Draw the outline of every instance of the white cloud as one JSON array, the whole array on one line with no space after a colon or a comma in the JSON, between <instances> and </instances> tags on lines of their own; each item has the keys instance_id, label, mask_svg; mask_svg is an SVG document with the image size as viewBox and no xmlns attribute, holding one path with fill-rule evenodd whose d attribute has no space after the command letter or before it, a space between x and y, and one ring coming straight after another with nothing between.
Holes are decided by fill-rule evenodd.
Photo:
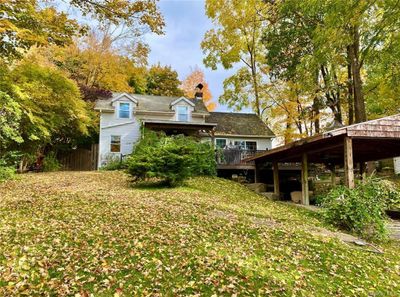
<instances>
[{"instance_id":1,"label":"white cloud","mask_svg":"<svg viewBox=\"0 0 400 297\"><path fill-rule=\"evenodd\" d=\"M190 71L190 67L198 66L203 69L213 95L213 100L217 101L219 96L223 93L223 80L231 75L234 71L221 69L214 71L205 68L203 64L203 55L200 44L206 31L211 28L211 21L206 17L204 9L204 1L194 0L164 0L159 3L161 11L165 18L166 23L165 34L160 36L153 34L147 34L145 37L146 42L150 45L151 51L149 59L151 64L159 62L164 65L169 65L179 73L180 79L183 79ZM218 104L218 110L222 111L226 111L227 107Z\"/></svg>"}]
</instances>

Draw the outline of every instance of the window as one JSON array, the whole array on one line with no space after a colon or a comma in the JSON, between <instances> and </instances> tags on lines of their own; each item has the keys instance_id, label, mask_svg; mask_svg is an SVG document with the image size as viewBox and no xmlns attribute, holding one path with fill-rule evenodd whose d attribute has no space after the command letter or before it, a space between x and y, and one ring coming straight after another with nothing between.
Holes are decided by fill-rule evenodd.
<instances>
[{"instance_id":1,"label":"window","mask_svg":"<svg viewBox=\"0 0 400 297\"><path fill-rule=\"evenodd\" d=\"M257 150L257 142L253 141L246 141L246 149L249 150L255 150L253 151Z\"/></svg>"},{"instance_id":2,"label":"window","mask_svg":"<svg viewBox=\"0 0 400 297\"><path fill-rule=\"evenodd\" d=\"M113 152L120 152L121 150L121 136L113 136L115 135L111 136L111 140L110 151Z\"/></svg>"},{"instance_id":3,"label":"window","mask_svg":"<svg viewBox=\"0 0 400 297\"><path fill-rule=\"evenodd\" d=\"M243 141L234 141L234 146L238 149L245 149L245 142Z\"/></svg>"},{"instance_id":4,"label":"window","mask_svg":"<svg viewBox=\"0 0 400 297\"><path fill-rule=\"evenodd\" d=\"M177 106L176 111L177 109L177 117L178 121L187 121L189 120L188 107L186 106Z\"/></svg>"},{"instance_id":5,"label":"window","mask_svg":"<svg viewBox=\"0 0 400 297\"><path fill-rule=\"evenodd\" d=\"M130 116L130 103L126 103L120 102L119 105L119 118L129 118Z\"/></svg>"},{"instance_id":6,"label":"window","mask_svg":"<svg viewBox=\"0 0 400 297\"><path fill-rule=\"evenodd\" d=\"M257 150L257 142L255 141L235 141L234 144L236 148L243 150Z\"/></svg>"},{"instance_id":7,"label":"window","mask_svg":"<svg viewBox=\"0 0 400 297\"><path fill-rule=\"evenodd\" d=\"M219 148L225 148L226 146L226 139L216 139L216 147Z\"/></svg>"}]
</instances>

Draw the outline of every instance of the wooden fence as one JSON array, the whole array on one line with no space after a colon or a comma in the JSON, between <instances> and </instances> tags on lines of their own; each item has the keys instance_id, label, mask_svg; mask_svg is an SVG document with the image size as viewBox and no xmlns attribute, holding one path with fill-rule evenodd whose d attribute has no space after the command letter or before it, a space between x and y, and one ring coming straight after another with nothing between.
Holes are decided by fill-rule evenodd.
<instances>
[{"instance_id":1,"label":"wooden fence","mask_svg":"<svg viewBox=\"0 0 400 297\"><path fill-rule=\"evenodd\" d=\"M86 171L97 170L98 160L98 144L93 144L90 149L84 149L80 148L75 150L70 151L60 156L59 157L59 162L61 163L63 170L78 171Z\"/></svg>"}]
</instances>

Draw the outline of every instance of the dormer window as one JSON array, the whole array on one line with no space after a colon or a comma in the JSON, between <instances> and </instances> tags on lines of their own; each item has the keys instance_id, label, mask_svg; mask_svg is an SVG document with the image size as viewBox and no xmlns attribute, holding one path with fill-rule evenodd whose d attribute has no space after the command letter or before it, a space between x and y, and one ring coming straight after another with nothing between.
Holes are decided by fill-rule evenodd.
<instances>
[{"instance_id":1,"label":"dormer window","mask_svg":"<svg viewBox=\"0 0 400 297\"><path fill-rule=\"evenodd\" d=\"M119 105L119 118L130 118L130 103L122 102L120 102Z\"/></svg>"},{"instance_id":2,"label":"dormer window","mask_svg":"<svg viewBox=\"0 0 400 297\"><path fill-rule=\"evenodd\" d=\"M187 106L178 106L176 107L177 117L178 121L185 121L185 122L189 121L189 111Z\"/></svg>"}]
</instances>

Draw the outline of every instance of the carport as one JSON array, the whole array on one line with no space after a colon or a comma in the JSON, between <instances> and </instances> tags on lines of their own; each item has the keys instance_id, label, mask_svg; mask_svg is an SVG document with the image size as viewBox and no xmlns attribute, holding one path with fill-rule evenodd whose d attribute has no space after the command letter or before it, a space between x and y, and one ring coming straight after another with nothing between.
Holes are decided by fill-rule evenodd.
<instances>
[{"instance_id":1,"label":"carport","mask_svg":"<svg viewBox=\"0 0 400 297\"><path fill-rule=\"evenodd\" d=\"M354 164L360 163L360 170L365 171L365 162L391 158L400 156L400 114L391 116L387 117L347 126L326 132L316 136L303 139L271 150L247 159L245 161L255 161L256 166L256 170L264 163L269 162L273 164L274 193L280 195L279 182L279 163L301 163L302 172L301 176L302 192L302 204L309 205L308 175L308 168L310 163L316 163L325 164L332 172L332 180L335 181L335 166L344 166L345 184L350 188L355 187L354 174Z\"/></svg>"}]
</instances>

